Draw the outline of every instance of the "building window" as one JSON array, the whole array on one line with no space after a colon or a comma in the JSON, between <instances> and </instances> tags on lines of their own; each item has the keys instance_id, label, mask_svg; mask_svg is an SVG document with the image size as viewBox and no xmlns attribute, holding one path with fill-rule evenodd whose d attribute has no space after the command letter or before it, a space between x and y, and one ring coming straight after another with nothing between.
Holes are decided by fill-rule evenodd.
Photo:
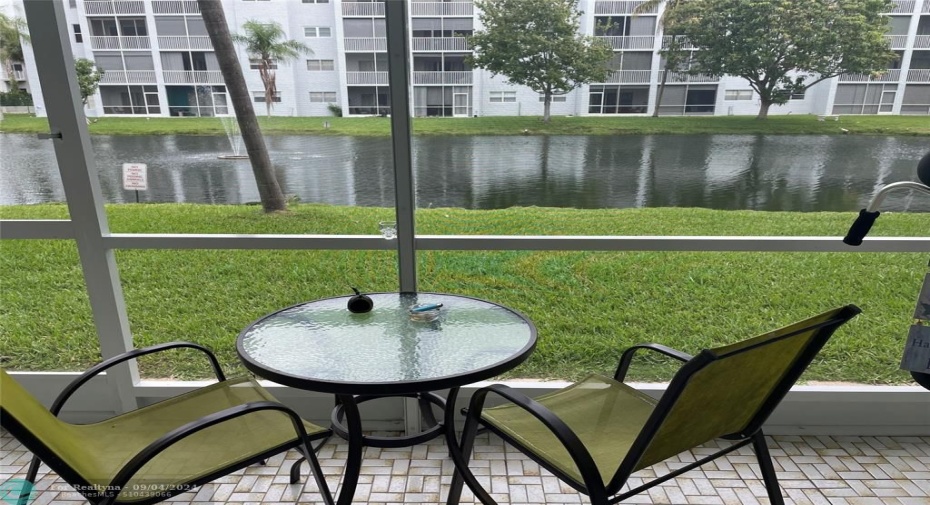
<instances>
[{"instance_id":1,"label":"building window","mask_svg":"<svg viewBox=\"0 0 930 505\"><path fill-rule=\"evenodd\" d=\"M331 27L304 27L305 37L312 38L326 38L331 37Z\"/></svg>"},{"instance_id":2,"label":"building window","mask_svg":"<svg viewBox=\"0 0 930 505\"><path fill-rule=\"evenodd\" d=\"M307 71L334 71L334 60L309 59L307 62Z\"/></svg>"},{"instance_id":3,"label":"building window","mask_svg":"<svg viewBox=\"0 0 930 505\"><path fill-rule=\"evenodd\" d=\"M489 102L516 102L516 91L490 91Z\"/></svg>"},{"instance_id":4,"label":"building window","mask_svg":"<svg viewBox=\"0 0 930 505\"><path fill-rule=\"evenodd\" d=\"M252 92L254 103L266 103L265 96L265 91L254 91ZM275 92L273 97L272 102L277 103L282 102L280 92Z\"/></svg>"},{"instance_id":5,"label":"building window","mask_svg":"<svg viewBox=\"0 0 930 505\"><path fill-rule=\"evenodd\" d=\"M83 43L83 38L80 24L72 24L73 28L75 43Z\"/></svg>"},{"instance_id":6,"label":"building window","mask_svg":"<svg viewBox=\"0 0 930 505\"><path fill-rule=\"evenodd\" d=\"M566 102L567 100L567 96L565 95L553 95L551 98L551 102L555 103L556 102ZM545 101L545 96L540 94L539 98L539 102L541 102L541 103Z\"/></svg>"},{"instance_id":7,"label":"building window","mask_svg":"<svg viewBox=\"0 0 930 505\"><path fill-rule=\"evenodd\" d=\"M261 59L255 58L250 58L249 62L250 64L250 69L259 70L261 63ZM276 61L272 61L268 69L277 69L278 67Z\"/></svg>"},{"instance_id":8,"label":"building window","mask_svg":"<svg viewBox=\"0 0 930 505\"><path fill-rule=\"evenodd\" d=\"M310 92L310 101L314 103L331 103L337 100L336 96L336 92Z\"/></svg>"},{"instance_id":9,"label":"building window","mask_svg":"<svg viewBox=\"0 0 930 505\"><path fill-rule=\"evenodd\" d=\"M751 100L753 96L753 90L725 90L725 100L731 101L738 100Z\"/></svg>"},{"instance_id":10,"label":"building window","mask_svg":"<svg viewBox=\"0 0 930 505\"><path fill-rule=\"evenodd\" d=\"M324 4L329 3L329 0L302 0L303 3L314 4Z\"/></svg>"}]
</instances>

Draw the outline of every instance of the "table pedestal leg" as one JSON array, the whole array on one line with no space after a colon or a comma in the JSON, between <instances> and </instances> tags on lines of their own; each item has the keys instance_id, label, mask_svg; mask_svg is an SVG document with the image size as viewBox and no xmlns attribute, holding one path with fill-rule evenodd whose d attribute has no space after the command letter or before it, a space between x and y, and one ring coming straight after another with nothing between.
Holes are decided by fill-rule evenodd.
<instances>
[{"instance_id":1,"label":"table pedestal leg","mask_svg":"<svg viewBox=\"0 0 930 505\"><path fill-rule=\"evenodd\" d=\"M345 417L347 431L348 451L347 459L341 487L340 487L337 501L338 505L351 505L359 478L362 461L363 445L363 437L361 419L357 404L353 395L336 395L337 402L341 404Z\"/></svg>"}]
</instances>

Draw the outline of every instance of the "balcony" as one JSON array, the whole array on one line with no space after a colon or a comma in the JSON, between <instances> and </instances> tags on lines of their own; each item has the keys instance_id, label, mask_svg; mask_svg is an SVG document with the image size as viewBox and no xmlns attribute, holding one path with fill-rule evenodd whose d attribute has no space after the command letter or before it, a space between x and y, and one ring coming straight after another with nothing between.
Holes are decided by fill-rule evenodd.
<instances>
[{"instance_id":1,"label":"balcony","mask_svg":"<svg viewBox=\"0 0 930 505\"><path fill-rule=\"evenodd\" d=\"M930 69L913 69L908 71L906 79L908 83L930 83Z\"/></svg>"},{"instance_id":2,"label":"balcony","mask_svg":"<svg viewBox=\"0 0 930 505\"><path fill-rule=\"evenodd\" d=\"M650 84L651 70L621 70L610 72L604 82L607 83L619 83L642 84Z\"/></svg>"},{"instance_id":3,"label":"balcony","mask_svg":"<svg viewBox=\"0 0 930 505\"><path fill-rule=\"evenodd\" d=\"M224 84L224 80L221 71L216 70L212 71L189 71L185 70L181 71L173 70L168 71L163 71L163 76L165 84Z\"/></svg>"},{"instance_id":4,"label":"balcony","mask_svg":"<svg viewBox=\"0 0 930 505\"><path fill-rule=\"evenodd\" d=\"M213 48L209 36L158 36L158 47L163 50L181 50L185 49L206 50L212 50Z\"/></svg>"},{"instance_id":5,"label":"balcony","mask_svg":"<svg viewBox=\"0 0 930 505\"><path fill-rule=\"evenodd\" d=\"M104 0L92 0L84 2L85 13L88 15L108 15L131 14L136 15L145 13L144 1L138 0L116 0L112 1Z\"/></svg>"},{"instance_id":6,"label":"balcony","mask_svg":"<svg viewBox=\"0 0 930 505\"><path fill-rule=\"evenodd\" d=\"M153 70L106 70L103 75L100 82L102 84L156 84L156 72Z\"/></svg>"},{"instance_id":7,"label":"balcony","mask_svg":"<svg viewBox=\"0 0 930 505\"><path fill-rule=\"evenodd\" d=\"M594 14L633 14L639 6L646 2L640 0L597 0L595 4ZM658 12L658 3L650 9L637 14L654 14Z\"/></svg>"},{"instance_id":8,"label":"balcony","mask_svg":"<svg viewBox=\"0 0 930 505\"><path fill-rule=\"evenodd\" d=\"M890 69L881 74L872 75L870 74L843 74L839 76L839 82L897 82L900 78L901 73L900 69Z\"/></svg>"},{"instance_id":9,"label":"balcony","mask_svg":"<svg viewBox=\"0 0 930 505\"><path fill-rule=\"evenodd\" d=\"M345 17L384 17L384 2L342 2L342 15Z\"/></svg>"},{"instance_id":10,"label":"balcony","mask_svg":"<svg viewBox=\"0 0 930 505\"><path fill-rule=\"evenodd\" d=\"M684 37L679 37L679 42L681 49L688 50L693 50L698 48ZM662 49L668 49L672 41L673 36L662 36Z\"/></svg>"},{"instance_id":11,"label":"balcony","mask_svg":"<svg viewBox=\"0 0 930 505\"><path fill-rule=\"evenodd\" d=\"M652 50L655 43L655 36L600 36L596 38L606 40L614 50Z\"/></svg>"},{"instance_id":12,"label":"balcony","mask_svg":"<svg viewBox=\"0 0 930 505\"><path fill-rule=\"evenodd\" d=\"M151 48L149 36L91 36L90 41L92 49L97 50L146 50Z\"/></svg>"},{"instance_id":13,"label":"balcony","mask_svg":"<svg viewBox=\"0 0 930 505\"><path fill-rule=\"evenodd\" d=\"M414 1L410 4L412 16L464 16L471 17L474 13L474 5L472 1L462 2L428 2Z\"/></svg>"},{"instance_id":14,"label":"balcony","mask_svg":"<svg viewBox=\"0 0 930 505\"><path fill-rule=\"evenodd\" d=\"M345 52L383 52L387 50L386 37L358 37L354 38L345 38L344 42Z\"/></svg>"},{"instance_id":15,"label":"balcony","mask_svg":"<svg viewBox=\"0 0 930 505\"><path fill-rule=\"evenodd\" d=\"M907 35L886 35L885 37L888 42L891 49L895 49L902 50L907 48Z\"/></svg>"},{"instance_id":16,"label":"balcony","mask_svg":"<svg viewBox=\"0 0 930 505\"><path fill-rule=\"evenodd\" d=\"M346 81L347 85L388 85L388 72L384 71L348 71L346 74Z\"/></svg>"},{"instance_id":17,"label":"balcony","mask_svg":"<svg viewBox=\"0 0 930 505\"><path fill-rule=\"evenodd\" d=\"M919 35L915 37L913 48L916 49L930 49L930 35Z\"/></svg>"},{"instance_id":18,"label":"balcony","mask_svg":"<svg viewBox=\"0 0 930 505\"><path fill-rule=\"evenodd\" d=\"M893 6L890 13L912 13L916 4L916 0L892 0Z\"/></svg>"},{"instance_id":19,"label":"balcony","mask_svg":"<svg viewBox=\"0 0 930 505\"><path fill-rule=\"evenodd\" d=\"M200 14L199 6L196 0L152 0L152 9L155 14Z\"/></svg>"},{"instance_id":20,"label":"balcony","mask_svg":"<svg viewBox=\"0 0 930 505\"><path fill-rule=\"evenodd\" d=\"M414 51L466 51L470 50L470 45L465 37L413 37L411 40L411 49Z\"/></svg>"},{"instance_id":21,"label":"balcony","mask_svg":"<svg viewBox=\"0 0 930 505\"><path fill-rule=\"evenodd\" d=\"M473 82L473 75L471 71L413 71L413 85L440 85L445 84L450 85L471 85Z\"/></svg>"},{"instance_id":22,"label":"balcony","mask_svg":"<svg viewBox=\"0 0 930 505\"><path fill-rule=\"evenodd\" d=\"M669 72L666 82L669 83L715 83L719 82L719 76L701 73L697 74L690 74L686 72ZM662 70L659 74L659 79L662 79L662 73L667 71Z\"/></svg>"}]
</instances>

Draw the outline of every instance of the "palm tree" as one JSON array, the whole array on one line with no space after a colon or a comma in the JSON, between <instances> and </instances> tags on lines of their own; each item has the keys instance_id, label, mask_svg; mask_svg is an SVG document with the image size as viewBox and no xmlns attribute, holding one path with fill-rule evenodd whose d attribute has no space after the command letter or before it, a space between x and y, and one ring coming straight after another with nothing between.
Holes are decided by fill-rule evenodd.
<instances>
[{"instance_id":1,"label":"palm tree","mask_svg":"<svg viewBox=\"0 0 930 505\"><path fill-rule=\"evenodd\" d=\"M0 61L3 65L6 72L9 84L9 92L18 92L17 81L14 74L13 66L13 62L18 61L24 61L22 43L28 43L30 38L26 21L20 17L10 16L0 13Z\"/></svg>"},{"instance_id":2,"label":"palm tree","mask_svg":"<svg viewBox=\"0 0 930 505\"><path fill-rule=\"evenodd\" d=\"M243 25L246 35L238 34L231 35L234 41L244 45L250 58L258 59L260 76L264 85L265 95L266 115L270 116L271 109L276 92L275 71L277 63L295 59L302 54L312 53L311 49L302 43L297 41L285 39L286 35L280 25L274 22L261 22L253 20L247 20Z\"/></svg>"},{"instance_id":3,"label":"palm tree","mask_svg":"<svg viewBox=\"0 0 930 505\"><path fill-rule=\"evenodd\" d=\"M227 24L221 0L198 0L198 5L218 61L240 129L244 144L249 156L264 212L269 212L286 210L286 200L276 178L270 159L255 113L250 96Z\"/></svg>"},{"instance_id":4,"label":"palm tree","mask_svg":"<svg viewBox=\"0 0 930 505\"><path fill-rule=\"evenodd\" d=\"M634 15L651 12L662 3L666 4L665 9L658 19L656 30L657 34L661 28L662 35L670 35L668 46L663 43L661 54L665 57L665 66L657 91L656 102L652 116L659 117L659 109L664 92L669 72L674 71L686 59L686 55L682 50L680 37L676 36L674 23L668 15L688 0L647 0L634 9Z\"/></svg>"}]
</instances>

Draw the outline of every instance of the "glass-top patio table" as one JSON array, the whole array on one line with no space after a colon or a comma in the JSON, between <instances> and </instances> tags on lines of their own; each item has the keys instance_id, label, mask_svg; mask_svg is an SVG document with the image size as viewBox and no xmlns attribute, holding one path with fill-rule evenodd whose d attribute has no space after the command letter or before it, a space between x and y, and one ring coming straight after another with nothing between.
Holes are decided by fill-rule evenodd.
<instances>
[{"instance_id":1,"label":"glass-top patio table","mask_svg":"<svg viewBox=\"0 0 930 505\"><path fill-rule=\"evenodd\" d=\"M250 325L237 338L237 351L245 366L254 373L268 380L296 388L336 394L336 405L332 417L334 431L350 442L346 470L339 496L339 504L350 504L357 483L363 446L392 447L411 445L445 434L449 443L454 443L454 404L460 386L491 378L513 368L528 358L536 343L536 328L530 320L518 312L498 304L465 296L436 293L369 293L374 306L369 313L353 313L346 309L349 296L324 299L300 304L269 314ZM419 433L401 437L364 436L357 403L387 396L418 398L426 429ZM416 304L443 304L435 321L424 321L412 319L409 309ZM443 421L439 422L433 417L431 405L444 407ZM446 400L433 392L449 388Z\"/></svg>"}]
</instances>

